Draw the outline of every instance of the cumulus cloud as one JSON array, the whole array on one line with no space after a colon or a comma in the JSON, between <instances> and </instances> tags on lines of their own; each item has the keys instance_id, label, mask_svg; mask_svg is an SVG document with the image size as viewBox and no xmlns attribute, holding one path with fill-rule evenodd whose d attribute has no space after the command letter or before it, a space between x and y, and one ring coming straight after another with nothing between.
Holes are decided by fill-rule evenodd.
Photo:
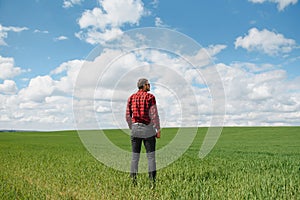
<instances>
[{"instance_id":1,"label":"cumulus cloud","mask_svg":"<svg viewBox=\"0 0 300 200\"><path fill-rule=\"evenodd\" d=\"M261 64L235 62L229 65L221 63L213 65L210 60L227 47L224 45L213 45L206 48L202 48L192 54L177 56L172 53L158 49L140 49L136 51L124 53L121 49L102 49L97 56L89 60L73 60L63 63L47 75L34 77L29 82L28 86L18 91L14 81L7 80L0 84L0 126L4 128L16 127L22 129L75 129L77 124L84 124L80 128L127 128L124 116L127 98L137 90L136 82L139 77L148 77L151 84L151 92L156 95L162 126L187 126L191 125L210 126L212 122L212 114L220 114L213 112L213 103L219 94L212 94L212 89L216 83L216 72L220 73L226 96L226 109L225 124L230 126L237 125L299 125L300 95L300 77L291 80L287 78L286 71L279 69L267 63ZM74 118L73 113L80 116L79 118ZM96 124L90 121L96 117ZM211 67L216 67L218 71L213 71Z\"/></svg>"},{"instance_id":2,"label":"cumulus cloud","mask_svg":"<svg viewBox=\"0 0 300 200\"><path fill-rule=\"evenodd\" d=\"M55 82L55 92L59 94L71 96L72 94L76 80L78 74L85 61L81 60L72 60L70 61L62 63L58 68L57 68L49 73L52 75L61 75L61 78ZM91 76L87 76L87 80L89 77Z\"/></svg>"},{"instance_id":3,"label":"cumulus cloud","mask_svg":"<svg viewBox=\"0 0 300 200\"><path fill-rule=\"evenodd\" d=\"M225 124L234 126L238 125L242 126L247 125L251 126L256 125L295 125L299 124L299 120L289 120L300 114L299 110L300 106L299 101L295 99L299 97L299 92L300 86L299 77L293 80L289 80L287 77L286 71L278 69L270 69L270 70L258 73L239 67L242 65L231 64L233 65L218 64L217 67L222 77L226 95L226 117ZM298 86L296 86L296 82L298 82Z\"/></svg>"},{"instance_id":4,"label":"cumulus cloud","mask_svg":"<svg viewBox=\"0 0 300 200\"><path fill-rule=\"evenodd\" d=\"M296 46L296 44L295 40L286 38L285 39L284 35L270 31L266 29L261 30L261 31L256 28L253 28L248 31L248 35L244 36L245 37L239 36L241 37L236 38L235 44L235 48L241 47L246 49L249 51L259 51L272 56L272 55L276 55L280 53L288 53L292 51Z\"/></svg>"},{"instance_id":5,"label":"cumulus cloud","mask_svg":"<svg viewBox=\"0 0 300 200\"><path fill-rule=\"evenodd\" d=\"M31 79L27 88L24 88L20 90L19 94L20 98L26 101L33 101L40 102L44 102L44 101L47 96L53 95L52 94L54 90L54 86L55 82L50 76L46 75L47 76L38 76L34 78Z\"/></svg>"},{"instance_id":6,"label":"cumulus cloud","mask_svg":"<svg viewBox=\"0 0 300 200\"><path fill-rule=\"evenodd\" d=\"M250 2L255 3L263 3L268 2L275 3L277 4L277 8L279 11L283 11L286 7L292 4L294 5L295 4L299 1L297 0L249 0Z\"/></svg>"},{"instance_id":7,"label":"cumulus cloud","mask_svg":"<svg viewBox=\"0 0 300 200\"><path fill-rule=\"evenodd\" d=\"M31 78L27 86L18 90L16 83L12 80L5 80L0 86L0 127L11 129L11 127L24 130L25 129L51 130L68 129L74 129L72 103L72 94L78 73L84 61L78 60L70 60L72 61L65 62L45 76L38 76Z\"/></svg>"},{"instance_id":8,"label":"cumulus cloud","mask_svg":"<svg viewBox=\"0 0 300 200\"><path fill-rule=\"evenodd\" d=\"M99 115L99 121L116 118L120 123L120 127L126 127L123 117L126 99L134 90L137 77L144 75L149 78L153 85L152 92L157 96L158 106L162 116L161 118L163 126L179 126L182 122L182 110L184 102L188 102L190 106L184 107L184 112L189 114L192 123L193 120L199 120L199 125L204 126L209 126L212 115L212 98L218 98L212 94L209 87L215 83L216 74L210 74L211 68L199 68L196 70L185 61L164 52L154 51L144 51L137 55L127 55L109 68L105 72L101 86L97 88L95 96L102 101L95 109L102 111L112 110L111 114L106 113L105 117ZM263 64L259 65L252 63L235 63L227 65L221 63L216 65L222 79L226 95L226 111L228 114L225 119L225 125L279 125L300 124L299 120L288 121L289 119L299 115L300 103L297 99L299 97L300 79L290 80L287 77L286 71L279 69L269 64ZM226 47L222 45L215 45L217 46L207 48L206 52L213 52L217 55L217 51ZM147 57L147 62L133 62L141 58ZM204 55L200 56L199 53L194 55L196 60L200 57L204 59ZM196 102L191 103L191 98L196 98ZM131 68L124 69L124 66L130 66ZM151 65L148 63L156 63L156 65ZM144 66L133 68L132 66ZM189 88L194 92L188 92ZM111 102L111 104L107 103L102 102ZM124 64L126 60L128 63Z\"/></svg>"},{"instance_id":9,"label":"cumulus cloud","mask_svg":"<svg viewBox=\"0 0 300 200\"><path fill-rule=\"evenodd\" d=\"M167 51L156 49L143 49L125 54L120 50L104 50L101 55L85 65L85 70L81 72L78 78L83 81L78 82L75 95L78 100L75 104L75 113L80 112L84 112L85 119L78 119L83 126L86 126L88 121L87 116L93 117L92 110L88 111L90 109L101 111L101 115L97 115L99 122L106 121L105 125L112 127L117 127L122 128L127 127L123 118L127 99L132 92L136 91L136 82L139 77L147 76L152 84L152 92L157 95L162 122L163 126L176 126L198 125L198 120L200 120L202 125L209 125L212 117L212 103L210 93L206 84L212 85L216 85L216 75L209 65L212 57L227 47L224 45L215 45L207 48L202 48L197 52L193 51L193 55L185 54L180 54L179 50L183 47L176 48L177 53L183 57L176 55ZM95 108L86 106L82 107L82 101L87 102L90 98L95 98L98 103ZM201 119L199 119L198 110L201 114ZM90 101L87 105L94 105ZM166 43L168 40L161 39ZM170 108L170 101L173 106ZM144 38L140 34L139 38ZM201 101L201 105L196 103ZM186 112L181 112L183 108ZM108 121L107 119L117 119ZM155 41L159 43L160 39ZM113 112L104 112L111 110ZM112 102L108 104L104 102Z\"/></svg>"},{"instance_id":10,"label":"cumulus cloud","mask_svg":"<svg viewBox=\"0 0 300 200\"><path fill-rule=\"evenodd\" d=\"M54 95L61 96L70 96L72 93L77 76L80 69L84 61L78 60L73 60L63 63L57 68L50 72L50 75L40 76L35 77L31 79L28 86L20 90L18 94L19 98L24 101L37 102L41 103L45 102L47 97L56 96ZM57 74L61 77L57 80L54 78Z\"/></svg>"},{"instance_id":11,"label":"cumulus cloud","mask_svg":"<svg viewBox=\"0 0 300 200\"><path fill-rule=\"evenodd\" d=\"M3 26L0 23L0 47L1 45L3 46L8 44L5 41L5 40L8 36L8 32L21 32L29 29L26 27L15 27L11 26L7 27Z\"/></svg>"},{"instance_id":12,"label":"cumulus cloud","mask_svg":"<svg viewBox=\"0 0 300 200\"><path fill-rule=\"evenodd\" d=\"M17 90L17 86L16 83L12 80L6 80L2 83L4 84L0 84L0 93L11 95L16 93L18 89Z\"/></svg>"},{"instance_id":13,"label":"cumulus cloud","mask_svg":"<svg viewBox=\"0 0 300 200\"><path fill-rule=\"evenodd\" d=\"M194 62L210 63L203 61L217 55L226 45L214 45L201 50L189 58L182 56L186 59L177 57L165 51L149 49L124 54L119 50L103 50L96 58L91 61L73 60L63 63L48 75L35 77L30 80L29 85L18 92L14 81L6 81L0 85L1 118L0 125L8 128L12 122L17 123L20 128L37 129L74 129L76 124L81 123L87 128L126 128L124 115L127 97L137 90L136 83L138 77L148 77L151 83L151 92L156 94L162 127L171 126L190 125L196 122L200 126L210 126L212 115L212 96L209 85L214 83L215 74L209 73L210 67L196 69L184 59L195 60ZM226 95L226 111L225 124L230 126L237 125L295 125L299 124L300 97L299 78L288 80L285 71L266 64L259 66L253 63L233 63L229 65L220 63L216 65L221 76ZM73 112L81 114L81 122L73 120ZM90 122L95 116L98 122L98 127L94 127ZM77 93L72 92L75 87L81 91ZM92 92L92 99L87 96L87 92ZM112 57L119 58L110 63ZM81 80L76 80L79 74Z\"/></svg>"},{"instance_id":14,"label":"cumulus cloud","mask_svg":"<svg viewBox=\"0 0 300 200\"><path fill-rule=\"evenodd\" d=\"M63 73L60 79L56 80L49 75L35 77L31 79L27 87L18 90L14 81L10 80L5 80L3 84L0 84L0 112L2 117L0 120L0 126L3 128L27 129L47 130L74 129L72 105L72 92L74 81L71 79L76 79L76 73L73 74L75 66L74 67L68 66L60 73ZM69 61L69 66L76 62ZM68 65L67 63L62 65Z\"/></svg>"},{"instance_id":15,"label":"cumulus cloud","mask_svg":"<svg viewBox=\"0 0 300 200\"><path fill-rule=\"evenodd\" d=\"M2 57L0 54L0 79L4 79L3 80L7 79L11 79L25 71L20 68L15 66L14 59L9 57Z\"/></svg>"},{"instance_id":16,"label":"cumulus cloud","mask_svg":"<svg viewBox=\"0 0 300 200\"><path fill-rule=\"evenodd\" d=\"M78 36L77 37L89 43L94 44L100 43L102 44L122 34L121 27L126 24L133 25L138 24L140 19L145 13L142 1L140 0L126 0L122 1L114 0L103 0L99 2L101 7L97 7L91 10L86 10L79 19L78 22L79 25L82 30L74 35Z\"/></svg>"},{"instance_id":17,"label":"cumulus cloud","mask_svg":"<svg viewBox=\"0 0 300 200\"><path fill-rule=\"evenodd\" d=\"M7 108L10 112L9 116L11 123L6 123L6 127L13 123L16 124L13 126L20 129L51 130L55 130L74 129L72 113L72 101L70 97L51 95L53 96L46 97L43 102L39 102L27 100L28 101L22 100L17 96L18 101L13 106L9 106L12 104L7 104ZM20 115L22 117L15 118Z\"/></svg>"}]
</instances>

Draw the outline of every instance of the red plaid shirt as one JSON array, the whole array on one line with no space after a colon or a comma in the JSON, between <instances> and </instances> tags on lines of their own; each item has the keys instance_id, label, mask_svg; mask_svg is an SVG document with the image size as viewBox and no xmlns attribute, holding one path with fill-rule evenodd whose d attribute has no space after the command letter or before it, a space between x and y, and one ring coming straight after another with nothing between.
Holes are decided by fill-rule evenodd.
<instances>
[{"instance_id":1,"label":"red plaid shirt","mask_svg":"<svg viewBox=\"0 0 300 200\"><path fill-rule=\"evenodd\" d=\"M132 123L136 123L153 124L156 129L160 131L160 126L159 117L156 104L155 96L140 89L139 91L135 93L130 96L127 102L126 113L126 120L130 129L131 129L131 127Z\"/></svg>"}]
</instances>

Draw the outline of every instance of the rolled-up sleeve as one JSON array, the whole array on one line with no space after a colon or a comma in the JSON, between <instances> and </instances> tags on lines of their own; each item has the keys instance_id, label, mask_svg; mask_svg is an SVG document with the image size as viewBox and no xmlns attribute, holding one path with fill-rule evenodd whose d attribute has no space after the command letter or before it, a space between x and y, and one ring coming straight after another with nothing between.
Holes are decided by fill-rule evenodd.
<instances>
[{"instance_id":1,"label":"rolled-up sleeve","mask_svg":"<svg viewBox=\"0 0 300 200\"><path fill-rule=\"evenodd\" d=\"M150 110L150 115L151 121L156 129L156 130L160 130L160 121L158 113L158 111L155 98L154 96L152 99Z\"/></svg>"}]
</instances>

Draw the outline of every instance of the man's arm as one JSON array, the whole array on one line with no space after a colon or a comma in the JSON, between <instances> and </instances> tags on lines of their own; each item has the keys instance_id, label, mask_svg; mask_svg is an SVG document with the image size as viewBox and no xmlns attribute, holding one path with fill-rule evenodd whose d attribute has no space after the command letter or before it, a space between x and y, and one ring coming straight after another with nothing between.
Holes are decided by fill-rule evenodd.
<instances>
[{"instance_id":1,"label":"man's arm","mask_svg":"<svg viewBox=\"0 0 300 200\"><path fill-rule=\"evenodd\" d=\"M161 136L161 131L159 129L156 133L156 138L160 138Z\"/></svg>"},{"instance_id":2,"label":"man's arm","mask_svg":"<svg viewBox=\"0 0 300 200\"><path fill-rule=\"evenodd\" d=\"M126 115L125 117L129 128L131 129L132 127L132 118L131 103L131 98L129 98L127 102L126 111Z\"/></svg>"},{"instance_id":3,"label":"man's arm","mask_svg":"<svg viewBox=\"0 0 300 200\"><path fill-rule=\"evenodd\" d=\"M159 138L160 138L160 121L157 108L155 98L153 98L153 103L151 107L150 108L150 114L151 122L153 123L154 127L155 128L157 132L156 137Z\"/></svg>"}]
</instances>

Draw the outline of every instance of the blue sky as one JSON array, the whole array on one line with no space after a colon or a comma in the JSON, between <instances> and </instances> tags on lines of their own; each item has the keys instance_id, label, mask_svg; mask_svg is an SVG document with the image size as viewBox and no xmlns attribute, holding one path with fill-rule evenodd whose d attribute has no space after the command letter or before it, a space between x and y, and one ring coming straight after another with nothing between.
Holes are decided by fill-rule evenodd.
<instances>
[{"instance_id":1,"label":"blue sky","mask_svg":"<svg viewBox=\"0 0 300 200\"><path fill-rule=\"evenodd\" d=\"M298 0L244 0L238 1L228 0L182 1L136 0L57 0L53 1L43 0L0 0L0 129L35 129L42 130L73 129L77 127L73 114L74 109L73 92L77 77L94 48L109 49L107 44L127 32L136 28L153 27L168 29L184 35L200 45L210 54L210 61L219 72L226 98L224 120L224 124L229 126L300 125L300 32L299 28L300 8ZM96 112L102 128L126 127L122 112L128 95L135 90L134 85L137 80L133 79L133 85L128 83L128 88L133 87L130 91L122 94L120 108L121 112L116 112L112 106L120 100L104 96L117 86L112 83L106 88L102 88L101 97L93 101L94 108L84 107L85 111ZM164 126L180 126L179 116L182 110L176 114L175 109L170 106L170 102L181 104L177 99L179 94L172 96L172 76L167 83L158 74L146 74L154 82L152 92L157 96ZM179 70L185 81L189 82L197 100L198 113L189 113L200 126L210 126L213 113L208 111L212 109L209 94L210 89L208 77L206 91L203 91L203 78L198 80L194 75L188 76L189 68ZM142 53L132 59L129 63L155 63L154 52L147 54ZM160 59L159 64L166 63L177 65L174 58L158 51ZM119 73L125 69L115 67L110 73ZM96 57L105 57L104 51L99 51ZM138 60L142 55L149 58L143 60ZM115 121L114 115L122 116L116 119L120 122ZM123 58L125 65L129 58ZM89 120L89 113L84 117ZM129 67L127 72L134 70Z\"/></svg>"}]
</instances>

